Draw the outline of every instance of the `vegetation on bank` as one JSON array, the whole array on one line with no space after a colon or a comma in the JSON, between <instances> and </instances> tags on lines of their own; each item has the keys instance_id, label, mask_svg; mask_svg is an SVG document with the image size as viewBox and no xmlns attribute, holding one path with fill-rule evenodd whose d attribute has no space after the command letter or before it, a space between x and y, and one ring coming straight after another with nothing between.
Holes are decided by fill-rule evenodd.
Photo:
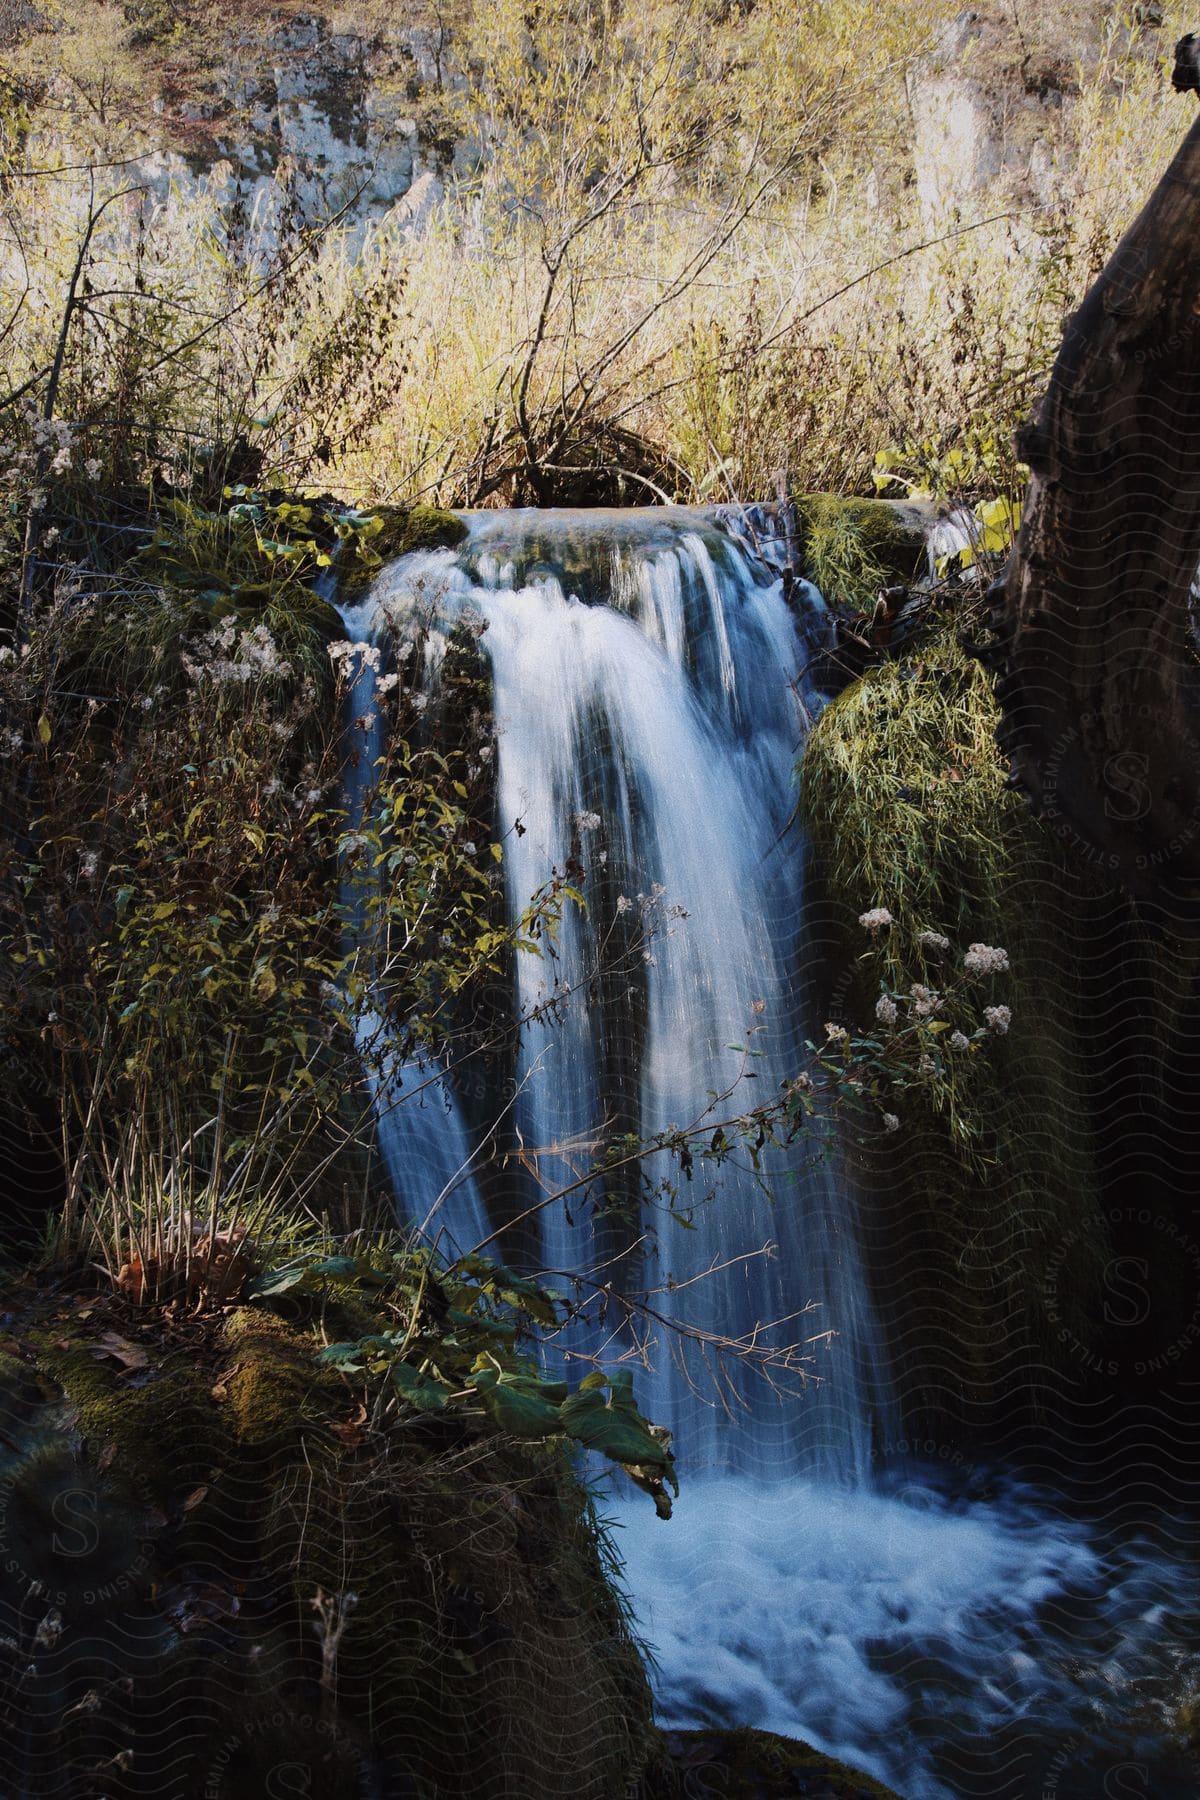
<instances>
[{"instance_id":1,"label":"vegetation on bank","mask_svg":"<svg viewBox=\"0 0 1200 1800\"><path fill-rule=\"evenodd\" d=\"M1038 116L1052 177L1036 197L1009 175L935 219L920 210L906 81L959 10L934 1L880 18L859 2L719 8L669 0L631 12L589 0L557 0L531 23L516 3L439 14L455 73L437 93L451 138L472 148L425 227L303 218L282 189L264 206L248 176L231 190L200 184L162 204L139 157L176 127L176 90L134 129L121 106L121 33L142 39L139 81L187 82L187 43L211 44L226 25L217 8L161 7L166 34L97 0L12 48L3 206L10 253L1 272L12 388L35 393L57 354L66 288L90 219L98 210L66 341L57 413L83 432L89 455L122 486L157 469L180 480L205 445L226 445L289 490L320 484L350 497L459 504L771 497L782 479L798 490L869 494L879 473L887 490L1012 497L1021 481L1009 446L1052 357L1064 317L1098 269L1178 134L1161 64L1183 14L1139 27L1082 7L1077 18L1027 20L1007 62L985 43L948 74L1032 106L1015 68L1049 82L1063 104ZM47 97L36 56L61 62L106 20L115 29L74 70L71 103ZM352 8L340 23L370 44L387 25Z\"/></svg>"}]
</instances>

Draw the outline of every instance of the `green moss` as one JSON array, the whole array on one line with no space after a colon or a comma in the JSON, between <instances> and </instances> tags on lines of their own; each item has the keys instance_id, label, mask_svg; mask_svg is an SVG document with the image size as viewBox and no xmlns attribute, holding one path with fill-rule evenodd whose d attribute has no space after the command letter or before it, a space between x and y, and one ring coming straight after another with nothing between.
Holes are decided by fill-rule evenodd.
<instances>
[{"instance_id":1,"label":"green moss","mask_svg":"<svg viewBox=\"0 0 1200 1800\"><path fill-rule=\"evenodd\" d=\"M386 563L416 551L455 546L467 536L468 529L464 521L452 513L421 504L410 507L382 506L352 517L338 568L339 591L344 599L356 599L369 587L379 571Z\"/></svg>"},{"instance_id":2,"label":"green moss","mask_svg":"<svg viewBox=\"0 0 1200 1800\"><path fill-rule=\"evenodd\" d=\"M139 1491L161 1502L176 1494L182 1484L203 1480L227 1453L228 1444L206 1374L185 1351L168 1354L149 1349L147 1366L128 1370L115 1358L96 1353L105 1328L76 1323L44 1326L29 1334L41 1369L59 1387L90 1458L110 1465L117 1479L135 1473Z\"/></svg>"},{"instance_id":3,"label":"green moss","mask_svg":"<svg viewBox=\"0 0 1200 1800\"><path fill-rule=\"evenodd\" d=\"M311 1336L293 1329L277 1316L262 1309L241 1308L226 1321L224 1336L230 1362L223 1382L233 1431L240 1445L253 1454L296 1457L313 1430L344 1409L345 1384L314 1360L315 1342Z\"/></svg>"},{"instance_id":4,"label":"green moss","mask_svg":"<svg viewBox=\"0 0 1200 1800\"><path fill-rule=\"evenodd\" d=\"M898 580L909 581L922 569L925 553L923 531L887 501L810 494L795 501L800 524L805 570L831 605L869 611L880 588Z\"/></svg>"}]
</instances>

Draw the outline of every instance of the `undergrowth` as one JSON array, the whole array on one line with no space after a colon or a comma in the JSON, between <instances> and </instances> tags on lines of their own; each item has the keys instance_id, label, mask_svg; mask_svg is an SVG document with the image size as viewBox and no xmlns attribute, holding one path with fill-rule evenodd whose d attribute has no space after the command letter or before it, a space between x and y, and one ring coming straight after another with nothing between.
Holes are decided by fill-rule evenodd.
<instances>
[{"instance_id":1,"label":"undergrowth","mask_svg":"<svg viewBox=\"0 0 1200 1800\"><path fill-rule=\"evenodd\" d=\"M912 1090L887 1155L863 1147L859 1175L873 1191L893 1255L910 1259L918 1292L902 1342L933 1385L980 1397L1002 1386L1010 1359L1033 1349L1036 1361L1060 1362L1094 1335L1088 1312L1105 1250L1088 1107L1096 1101L1092 1044L1079 993L1083 965L1076 911L1093 904L1067 853L1010 791L994 739L997 711L991 676L957 642L958 620L943 614L898 656L870 669L823 712L809 738L800 772L802 807L814 840L847 975L829 1003L852 1015L868 1009L882 980L893 991L943 987L944 943L975 941L1007 952L1012 1021L984 1058L973 1047L947 1053L939 1078ZM1077 1244L1069 1292L1049 1294L1052 1259L1065 1240ZM865 945L859 914L886 907L892 922Z\"/></svg>"}]
</instances>

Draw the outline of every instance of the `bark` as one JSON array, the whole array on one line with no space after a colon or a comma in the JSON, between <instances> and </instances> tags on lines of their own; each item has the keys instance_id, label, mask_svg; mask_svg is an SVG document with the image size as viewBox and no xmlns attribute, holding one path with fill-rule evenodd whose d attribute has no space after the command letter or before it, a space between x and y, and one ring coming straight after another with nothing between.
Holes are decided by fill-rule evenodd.
<instances>
[{"instance_id":1,"label":"bark","mask_svg":"<svg viewBox=\"0 0 1200 1800\"><path fill-rule=\"evenodd\" d=\"M1006 576L992 594L1002 720L1000 739L1012 762L1013 780L1081 855L1104 868L1132 894L1163 907L1178 930L1200 932L1200 676L1190 594L1200 556L1200 118L1154 193L1071 319L1037 419L1019 444L1032 473L1021 530Z\"/></svg>"}]
</instances>

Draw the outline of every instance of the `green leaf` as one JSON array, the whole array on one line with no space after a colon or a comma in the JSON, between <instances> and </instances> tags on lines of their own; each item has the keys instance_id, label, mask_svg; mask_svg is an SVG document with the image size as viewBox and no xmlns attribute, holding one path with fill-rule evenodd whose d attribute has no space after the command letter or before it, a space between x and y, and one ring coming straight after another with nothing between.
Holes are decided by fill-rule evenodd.
<instances>
[{"instance_id":1,"label":"green leaf","mask_svg":"<svg viewBox=\"0 0 1200 1800\"><path fill-rule=\"evenodd\" d=\"M616 1462L668 1470L674 1462L669 1451L654 1435L648 1422L638 1410L633 1398L631 1373L618 1371L595 1382L591 1376L561 1407L562 1428L579 1442L608 1456ZM602 1389L605 1385L610 1391L607 1399Z\"/></svg>"},{"instance_id":2,"label":"green leaf","mask_svg":"<svg viewBox=\"0 0 1200 1800\"><path fill-rule=\"evenodd\" d=\"M397 1361L392 1366L392 1378L405 1402L420 1411L437 1412L444 1409L453 1390L448 1384L430 1377L403 1361Z\"/></svg>"},{"instance_id":3,"label":"green leaf","mask_svg":"<svg viewBox=\"0 0 1200 1800\"><path fill-rule=\"evenodd\" d=\"M541 1439L564 1431L561 1409L569 1393L565 1384L546 1381L538 1377L498 1372L494 1367L485 1367L475 1372L472 1378L480 1396L497 1426L512 1436L528 1439Z\"/></svg>"},{"instance_id":4,"label":"green leaf","mask_svg":"<svg viewBox=\"0 0 1200 1800\"><path fill-rule=\"evenodd\" d=\"M364 1340L358 1343L338 1343L324 1347L317 1354L315 1360L324 1364L329 1364L343 1372L352 1373L360 1371L362 1359L370 1340Z\"/></svg>"},{"instance_id":5,"label":"green leaf","mask_svg":"<svg viewBox=\"0 0 1200 1800\"><path fill-rule=\"evenodd\" d=\"M286 1265L278 1269L266 1272L255 1280L248 1290L251 1297L273 1297L290 1291L301 1283L309 1273L310 1265L306 1262Z\"/></svg>"}]
</instances>

